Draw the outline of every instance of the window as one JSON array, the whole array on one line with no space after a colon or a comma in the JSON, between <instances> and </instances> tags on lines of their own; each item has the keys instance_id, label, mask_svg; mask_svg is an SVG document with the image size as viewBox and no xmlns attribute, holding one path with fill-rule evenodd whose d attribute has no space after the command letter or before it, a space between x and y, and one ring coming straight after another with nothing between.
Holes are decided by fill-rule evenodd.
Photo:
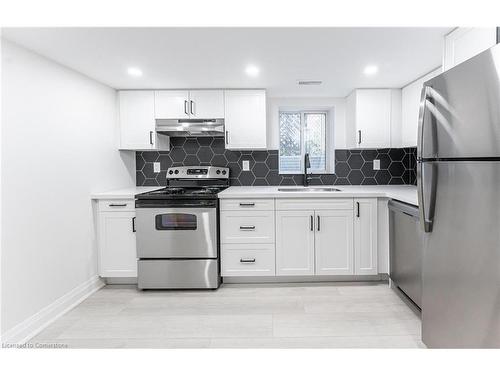
<instances>
[{"instance_id":1,"label":"window","mask_svg":"<svg viewBox=\"0 0 500 375\"><path fill-rule=\"evenodd\" d=\"M327 112L313 111L280 111L279 116L279 137L280 141L279 156L279 174L299 174L304 172L303 167L305 153L309 154L311 168L308 170L313 173L326 173L327 169L326 150L326 134Z\"/></svg>"}]
</instances>

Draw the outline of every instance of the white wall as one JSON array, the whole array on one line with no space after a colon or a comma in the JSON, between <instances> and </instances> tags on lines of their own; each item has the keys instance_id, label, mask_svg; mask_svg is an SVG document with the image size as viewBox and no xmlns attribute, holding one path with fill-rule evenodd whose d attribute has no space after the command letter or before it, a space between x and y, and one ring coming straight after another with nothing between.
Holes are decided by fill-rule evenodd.
<instances>
[{"instance_id":1,"label":"white wall","mask_svg":"<svg viewBox=\"0 0 500 375\"><path fill-rule=\"evenodd\" d=\"M95 241L92 224L93 218L90 194L97 191L134 185L134 153L128 152L118 153L115 142L117 127L117 106L115 90L13 44L2 40L2 171L2 260L1 264L2 320L2 334L39 311L97 274Z\"/></svg>"},{"instance_id":2,"label":"white wall","mask_svg":"<svg viewBox=\"0 0 500 375\"><path fill-rule=\"evenodd\" d=\"M330 133L336 149L346 148L345 119L346 98L327 98L323 97L317 98L286 98L270 97L267 103L267 122L268 126L267 130L268 148L274 150L279 149L279 112L280 108L284 109L289 108L299 108L331 111L329 126L333 127L334 131Z\"/></svg>"},{"instance_id":3,"label":"white wall","mask_svg":"<svg viewBox=\"0 0 500 375\"><path fill-rule=\"evenodd\" d=\"M420 103L421 92L424 82L436 76L441 73L441 68L439 68L414 81L406 86L402 90L402 126L401 131L402 147L417 147L417 134L419 109Z\"/></svg>"}]
</instances>

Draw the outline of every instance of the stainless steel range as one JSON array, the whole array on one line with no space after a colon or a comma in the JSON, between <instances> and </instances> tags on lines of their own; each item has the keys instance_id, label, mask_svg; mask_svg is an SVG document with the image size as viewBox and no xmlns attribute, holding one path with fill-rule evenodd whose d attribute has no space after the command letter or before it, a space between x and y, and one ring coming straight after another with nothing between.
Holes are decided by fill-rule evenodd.
<instances>
[{"instance_id":1,"label":"stainless steel range","mask_svg":"<svg viewBox=\"0 0 500 375\"><path fill-rule=\"evenodd\" d=\"M169 168L167 172L168 187L150 192L136 195L136 232L138 259L138 288L143 289L217 289L220 283L219 266L219 211L217 194L228 186L229 178L229 168L194 166Z\"/></svg>"}]
</instances>

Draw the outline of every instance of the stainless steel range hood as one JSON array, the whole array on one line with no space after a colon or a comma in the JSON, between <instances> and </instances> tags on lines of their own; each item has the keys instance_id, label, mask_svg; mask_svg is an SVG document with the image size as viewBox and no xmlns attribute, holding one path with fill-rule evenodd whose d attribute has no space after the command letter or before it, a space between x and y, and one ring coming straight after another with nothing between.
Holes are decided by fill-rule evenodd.
<instances>
[{"instance_id":1,"label":"stainless steel range hood","mask_svg":"<svg viewBox=\"0 0 500 375\"><path fill-rule=\"evenodd\" d=\"M218 137L224 137L224 119L156 119L156 130L158 133L167 135L173 137L201 137L205 136Z\"/></svg>"}]
</instances>

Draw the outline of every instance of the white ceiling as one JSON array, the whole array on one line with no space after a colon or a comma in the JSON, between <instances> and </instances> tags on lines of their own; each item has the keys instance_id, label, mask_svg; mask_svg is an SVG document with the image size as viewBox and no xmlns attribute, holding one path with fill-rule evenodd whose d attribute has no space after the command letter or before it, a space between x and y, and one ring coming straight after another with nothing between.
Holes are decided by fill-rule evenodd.
<instances>
[{"instance_id":1,"label":"white ceiling","mask_svg":"<svg viewBox=\"0 0 500 375\"><path fill-rule=\"evenodd\" d=\"M343 97L355 88L385 87L398 88L441 65L443 37L451 28L354 28L9 28L1 30L4 37L110 86L118 89L159 88L267 88L269 96L324 96ZM255 78L248 77L244 71L248 63L260 67L260 75ZM323 80L322 86L298 87L296 80ZM379 66L378 74L368 77L363 74L363 68L371 63ZM140 68L144 73L142 77L130 77L125 70L131 66Z\"/></svg>"}]
</instances>

